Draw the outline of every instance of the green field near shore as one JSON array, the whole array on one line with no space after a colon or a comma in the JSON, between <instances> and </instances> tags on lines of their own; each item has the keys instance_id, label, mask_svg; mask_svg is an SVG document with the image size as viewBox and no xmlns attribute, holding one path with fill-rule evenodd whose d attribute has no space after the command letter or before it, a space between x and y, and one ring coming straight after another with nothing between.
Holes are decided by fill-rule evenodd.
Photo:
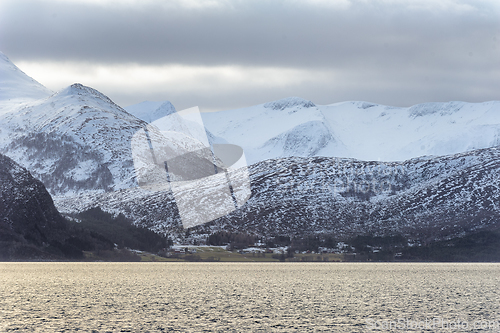
<instances>
[{"instance_id":1,"label":"green field near shore","mask_svg":"<svg viewBox=\"0 0 500 333\"><path fill-rule=\"evenodd\" d=\"M220 247L197 247L189 246L190 253L171 253L170 256L161 256L146 252L129 252L128 256L123 255L123 252L113 253L108 251L99 253L93 252L85 252L85 259L89 261L132 261L155 262L248 262L278 262L282 261L289 262L337 262L346 261L346 257L342 254L334 254L330 253L326 254L294 254L292 258L285 255L270 253L242 253L235 251L230 251Z\"/></svg>"}]
</instances>

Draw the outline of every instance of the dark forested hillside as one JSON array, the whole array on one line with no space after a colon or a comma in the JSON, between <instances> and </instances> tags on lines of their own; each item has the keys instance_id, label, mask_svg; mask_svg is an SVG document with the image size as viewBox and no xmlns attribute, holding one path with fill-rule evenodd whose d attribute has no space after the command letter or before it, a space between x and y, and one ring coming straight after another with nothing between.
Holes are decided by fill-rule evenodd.
<instances>
[{"instance_id":1,"label":"dark forested hillside","mask_svg":"<svg viewBox=\"0 0 500 333\"><path fill-rule=\"evenodd\" d=\"M67 222L59 213L54 206L52 199L42 183L31 176L29 172L4 155L0 155L0 259L20 258L36 258L40 259L53 258L60 256L70 256L79 254L77 249L73 249L71 245L64 242L69 235Z\"/></svg>"},{"instance_id":2,"label":"dark forested hillside","mask_svg":"<svg viewBox=\"0 0 500 333\"><path fill-rule=\"evenodd\" d=\"M96 208L78 215L79 223L68 221L57 211L50 195L43 184L32 176L28 171L4 155L0 155L0 260L77 260L84 259L83 251L108 251L112 254L114 249L128 247L134 249L157 252L169 246L169 240L147 229L136 227L122 215L115 217ZM123 251L110 255L110 260L126 260L139 259L130 255L124 255Z\"/></svg>"}]
</instances>

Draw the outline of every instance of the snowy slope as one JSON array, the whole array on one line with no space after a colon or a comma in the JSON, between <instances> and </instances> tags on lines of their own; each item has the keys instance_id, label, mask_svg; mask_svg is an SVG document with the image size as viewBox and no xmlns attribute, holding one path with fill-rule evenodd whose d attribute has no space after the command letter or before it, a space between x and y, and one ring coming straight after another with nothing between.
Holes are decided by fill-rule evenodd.
<instances>
[{"instance_id":1,"label":"snowy slope","mask_svg":"<svg viewBox=\"0 0 500 333\"><path fill-rule=\"evenodd\" d=\"M208 113L203 113L203 119L208 130L230 142L242 146L245 150L250 164L270 158L278 158L290 156L330 156L356 158L362 160L400 161L426 155L444 155L458 153L474 149L490 147L500 144L500 102L471 103L459 102L419 104L408 108L398 108L362 102L347 102L321 106L299 98L289 98L242 109Z\"/></svg>"},{"instance_id":2,"label":"snowy slope","mask_svg":"<svg viewBox=\"0 0 500 333\"><path fill-rule=\"evenodd\" d=\"M445 155L463 152L475 149L495 146L500 144L500 101L480 103L451 102L447 103L428 103L416 105L409 108L397 108L360 102L347 102L321 107L322 112L330 125L348 148L348 152L346 156L364 160L401 161L416 157L428 155Z\"/></svg>"},{"instance_id":3,"label":"snowy slope","mask_svg":"<svg viewBox=\"0 0 500 333\"><path fill-rule=\"evenodd\" d=\"M313 156L329 156L353 158L361 160L402 161L412 158L429 155L440 156L500 145L500 102L496 101L480 103L451 102L445 103L425 103L406 108L387 106L364 102L346 102L329 105L316 105L312 102L298 97L292 97L272 102L240 109L216 112L202 113L203 121L208 133L222 141L238 145L244 148L247 160L250 164L269 159L296 156L306 157ZM126 108L144 119L170 114L160 102L146 102Z\"/></svg>"},{"instance_id":4,"label":"snowy slope","mask_svg":"<svg viewBox=\"0 0 500 333\"><path fill-rule=\"evenodd\" d=\"M0 52L0 102L11 100L18 100L41 99L49 96L54 93L27 75L11 62L6 55Z\"/></svg>"},{"instance_id":5,"label":"snowy slope","mask_svg":"<svg viewBox=\"0 0 500 333\"><path fill-rule=\"evenodd\" d=\"M132 105L124 108L126 111L138 118L147 122L147 123L151 123L163 117L165 117L175 112L176 110L172 103L168 101L159 102L149 101L145 101L138 104Z\"/></svg>"}]
</instances>

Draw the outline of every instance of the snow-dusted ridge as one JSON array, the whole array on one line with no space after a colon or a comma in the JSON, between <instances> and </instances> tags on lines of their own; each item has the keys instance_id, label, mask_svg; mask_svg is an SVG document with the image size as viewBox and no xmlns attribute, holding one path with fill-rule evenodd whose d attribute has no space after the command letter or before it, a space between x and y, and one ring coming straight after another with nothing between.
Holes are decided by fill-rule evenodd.
<instances>
[{"instance_id":1,"label":"snow-dusted ridge","mask_svg":"<svg viewBox=\"0 0 500 333\"><path fill-rule=\"evenodd\" d=\"M315 157L304 158L295 157L259 162L249 167L252 191L252 196L243 207L226 216L192 230L192 234L205 234L222 230L234 230L262 235L298 235L322 233L333 233L338 237L348 237L358 234L384 235L398 233L426 241L457 235L480 229L497 228L500 215L500 148L488 148L459 154L432 158L418 158L402 162L369 162L350 159ZM76 200L69 197L56 197L56 205L63 212L81 211L98 205L109 211L123 212L140 224L155 230L182 238L184 234L171 192L165 191L151 193L140 189L128 189L117 192L83 196ZM208 183L206 187L185 187L186 196L191 191L204 191L208 197L220 185ZM238 178L237 171L233 177Z\"/></svg>"},{"instance_id":2,"label":"snow-dusted ridge","mask_svg":"<svg viewBox=\"0 0 500 333\"><path fill-rule=\"evenodd\" d=\"M313 102L297 97L289 97L287 98L281 99L276 101L270 102L263 104L264 109L265 108L269 108L275 110L283 110L291 108L309 108L317 106Z\"/></svg>"},{"instance_id":3,"label":"snow-dusted ridge","mask_svg":"<svg viewBox=\"0 0 500 333\"><path fill-rule=\"evenodd\" d=\"M292 97L245 108L216 112L202 113L203 120L208 132L226 142L236 144L244 148L249 164L256 163L264 160L294 156L308 157L314 156L355 158L361 160L392 161L401 161L422 156L441 156L500 145L500 102L494 101L479 103L454 102L440 103L425 103L407 107L393 107L361 101L345 102L326 105L317 105L310 101L297 97ZM143 120L152 119L172 113L171 108L160 107L163 102L145 102L125 108Z\"/></svg>"}]
</instances>

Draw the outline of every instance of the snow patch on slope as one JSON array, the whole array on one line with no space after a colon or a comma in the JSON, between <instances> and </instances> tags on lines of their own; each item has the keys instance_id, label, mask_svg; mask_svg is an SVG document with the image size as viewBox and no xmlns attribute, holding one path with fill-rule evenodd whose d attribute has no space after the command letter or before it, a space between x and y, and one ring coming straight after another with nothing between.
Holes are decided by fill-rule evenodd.
<instances>
[{"instance_id":1,"label":"snow patch on slope","mask_svg":"<svg viewBox=\"0 0 500 333\"><path fill-rule=\"evenodd\" d=\"M454 101L456 102L440 103L424 103L412 106L408 109L409 117L412 118L427 116L437 114L439 113L440 116L450 115L459 111L467 103L461 102Z\"/></svg>"}]
</instances>

